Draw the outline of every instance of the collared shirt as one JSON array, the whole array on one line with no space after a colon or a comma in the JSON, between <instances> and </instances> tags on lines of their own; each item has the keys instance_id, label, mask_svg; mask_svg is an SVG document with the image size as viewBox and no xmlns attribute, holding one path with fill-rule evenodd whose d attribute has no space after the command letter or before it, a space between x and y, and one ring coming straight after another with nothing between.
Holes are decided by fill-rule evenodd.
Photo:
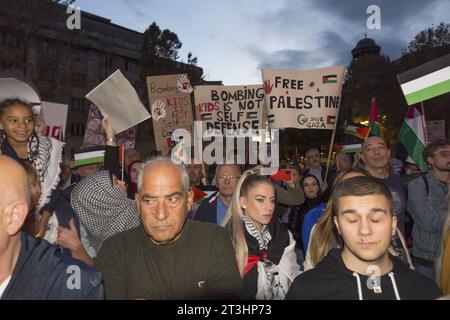
<instances>
[{"instance_id":1,"label":"collared shirt","mask_svg":"<svg viewBox=\"0 0 450 320\"><path fill-rule=\"evenodd\" d=\"M11 279L11 275L3 281L0 285L0 298L1 298L3 294Z\"/></svg>"},{"instance_id":2,"label":"collared shirt","mask_svg":"<svg viewBox=\"0 0 450 320\"><path fill-rule=\"evenodd\" d=\"M228 209L228 207L222 200L220 194L219 194L216 199L217 203L217 207L216 211L217 217L217 223L219 226L222 222L225 216Z\"/></svg>"}]
</instances>

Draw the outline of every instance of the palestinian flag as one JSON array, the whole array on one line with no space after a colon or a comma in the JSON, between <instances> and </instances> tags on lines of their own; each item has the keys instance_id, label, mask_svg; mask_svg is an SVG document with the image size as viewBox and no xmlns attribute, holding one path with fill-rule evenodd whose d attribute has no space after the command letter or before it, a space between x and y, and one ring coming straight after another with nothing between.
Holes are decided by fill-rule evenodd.
<instances>
[{"instance_id":1,"label":"palestinian flag","mask_svg":"<svg viewBox=\"0 0 450 320\"><path fill-rule=\"evenodd\" d=\"M336 145L335 148L336 153L346 154L357 153L361 151L362 144L360 143L358 144L350 144Z\"/></svg>"},{"instance_id":2,"label":"palestinian flag","mask_svg":"<svg viewBox=\"0 0 450 320\"><path fill-rule=\"evenodd\" d=\"M359 127L350 125L345 128L344 133L345 134L352 136L358 139L364 141L368 136L370 131L370 127Z\"/></svg>"},{"instance_id":3,"label":"palestinian flag","mask_svg":"<svg viewBox=\"0 0 450 320\"><path fill-rule=\"evenodd\" d=\"M414 106L410 106L399 134L399 142L404 148L407 152L409 156L419 167L423 171L427 171L428 167L423 157L423 153L425 145L425 125L424 117L419 107L416 105Z\"/></svg>"},{"instance_id":4,"label":"palestinian flag","mask_svg":"<svg viewBox=\"0 0 450 320\"><path fill-rule=\"evenodd\" d=\"M400 84L408 105L412 105L446 93L450 92L450 53L440 58L424 64L418 67L398 75L398 77Z\"/></svg>"},{"instance_id":5,"label":"palestinian flag","mask_svg":"<svg viewBox=\"0 0 450 320\"><path fill-rule=\"evenodd\" d=\"M93 146L91 147L81 147L77 148L73 151L75 163L75 167L83 166L87 165L100 163L104 162L105 154L105 147L103 146Z\"/></svg>"},{"instance_id":6,"label":"palestinian flag","mask_svg":"<svg viewBox=\"0 0 450 320\"><path fill-rule=\"evenodd\" d=\"M337 75L324 75L326 76L322 76L322 83L325 84L333 83L337 83Z\"/></svg>"},{"instance_id":7,"label":"palestinian flag","mask_svg":"<svg viewBox=\"0 0 450 320\"><path fill-rule=\"evenodd\" d=\"M369 121L370 132L370 136L380 136L379 124L379 120L377 112L376 103L376 99L374 98L372 98L372 102Z\"/></svg>"},{"instance_id":8,"label":"palestinian flag","mask_svg":"<svg viewBox=\"0 0 450 320\"><path fill-rule=\"evenodd\" d=\"M204 113L200 115L201 121L212 121L212 114L210 113Z\"/></svg>"},{"instance_id":9,"label":"palestinian flag","mask_svg":"<svg viewBox=\"0 0 450 320\"><path fill-rule=\"evenodd\" d=\"M258 118L258 112L247 112L246 117L247 120L257 120Z\"/></svg>"},{"instance_id":10,"label":"palestinian flag","mask_svg":"<svg viewBox=\"0 0 450 320\"><path fill-rule=\"evenodd\" d=\"M197 187L193 185L192 190L194 194L194 198L193 199L195 203L199 204L207 195L207 193L206 193Z\"/></svg>"},{"instance_id":11,"label":"palestinian flag","mask_svg":"<svg viewBox=\"0 0 450 320\"><path fill-rule=\"evenodd\" d=\"M330 125L335 125L336 123L336 117L334 116L327 116L327 124Z\"/></svg>"}]
</instances>

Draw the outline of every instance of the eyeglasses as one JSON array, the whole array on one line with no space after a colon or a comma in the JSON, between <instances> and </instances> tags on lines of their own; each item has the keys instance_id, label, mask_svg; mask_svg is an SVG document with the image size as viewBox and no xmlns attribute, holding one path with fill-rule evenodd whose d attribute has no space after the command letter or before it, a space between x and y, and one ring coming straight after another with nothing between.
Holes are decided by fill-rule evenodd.
<instances>
[{"instance_id":1,"label":"eyeglasses","mask_svg":"<svg viewBox=\"0 0 450 320\"><path fill-rule=\"evenodd\" d=\"M450 151L442 151L433 155L439 154L441 157L446 158L450 158Z\"/></svg>"},{"instance_id":2,"label":"eyeglasses","mask_svg":"<svg viewBox=\"0 0 450 320\"><path fill-rule=\"evenodd\" d=\"M223 176L219 176L218 175L217 180L221 182L228 180L231 181L235 181L239 179L241 177L237 176L231 175L225 176L224 174Z\"/></svg>"}]
</instances>

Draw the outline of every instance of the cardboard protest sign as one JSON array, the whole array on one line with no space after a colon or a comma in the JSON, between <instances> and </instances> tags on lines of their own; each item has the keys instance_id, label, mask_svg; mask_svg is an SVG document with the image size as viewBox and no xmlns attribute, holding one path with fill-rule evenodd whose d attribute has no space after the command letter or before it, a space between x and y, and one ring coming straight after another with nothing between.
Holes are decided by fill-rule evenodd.
<instances>
[{"instance_id":1,"label":"cardboard protest sign","mask_svg":"<svg viewBox=\"0 0 450 320\"><path fill-rule=\"evenodd\" d=\"M431 121L426 121L427 142L428 143L430 143L438 139L444 138L446 137L445 128L445 120L435 120Z\"/></svg>"},{"instance_id":2,"label":"cardboard protest sign","mask_svg":"<svg viewBox=\"0 0 450 320\"><path fill-rule=\"evenodd\" d=\"M252 129L256 130L264 127L264 88L260 85L251 85L247 86L199 86L194 89L195 102L196 120L203 122L203 131L210 129L215 129L225 133L227 129L235 131L239 129L247 130Z\"/></svg>"},{"instance_id":3,"label":"cardboard protest sign","mask_svg":"<svg viewBox=\"0 0 450 320\"><path fill-rule=\"evenodd\" d=\"M42 100L41 107L41 114L43 117L46 125L45 136L54 138L63 141L66 130L67 117L68 111L68 105L43 101Z\"/></svg>"},{"instance_id":4,"label":"cardboard protest sign","mask_svg":"<svg viewBox=\"0 0 450 320\"><path fill-rule=\"evenodd\" d=\"M344 71L344 67L331 67L311 70L296 70L268 69L262 70L262 74L266 96L265 103L269 125L272 128L324 129L334 129L337 118L337 114L341 99L341 94Z\"/></svg>"},{"instance_id":5,"label":"cardboard protest sign","mask_svg":"<svg viewBox=\"0 0 450 320\"><path fill-rule=\"evenodd\" d=\"M99 109L95 105L91 105L88 116L83 145L106 145L106 136L101 124L101 121L103 118L102 114ZM116 144L125 148L126 149L130 149L134 148L137 129L137 127L132 127L117 135L116 136Z\"/></svg>"},{"instance_id":6,"label":"cardboard protest sign","mask_svg":"<svg viewBox=\"0 0 450 320\"><path fill-rule=\"evenodd\" d=\"M110 117L112 125L116 133L118 134L150 118L150 115L141 102L135 89L129 82L121 72L117 70L99 85L87 94L86 98L93 102L100 110L104 116L108 115Z\"/></svg>"},{"instance_id":7,"label":"cardboard protest sign","mask_svg":"<svg viewBox=\"0 0 450 320\"><path fill-rule=\"evenodd\" d=\"M147 77L147 84L152 117L155 140L157 150L163 152L163 154L168 154L169 150L173 147L173 143L171 139L172 133L176 128L183 128L193 132L193 119L191 99L190 93L193 91L192 87L186 74L178 74L174 75L157 76Z\"/></svg>"}]
</instances>

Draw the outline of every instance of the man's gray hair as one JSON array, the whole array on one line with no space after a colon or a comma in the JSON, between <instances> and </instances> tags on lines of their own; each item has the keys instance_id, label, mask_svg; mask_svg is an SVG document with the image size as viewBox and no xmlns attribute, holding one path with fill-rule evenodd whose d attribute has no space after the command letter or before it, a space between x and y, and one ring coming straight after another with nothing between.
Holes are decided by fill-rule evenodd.
<instances>
[{"instance_id":1,"label":"man's gray hair","mask_svg":"<svg viewBox=\"0 0 450 320\"><path fill-rule=\"evenodd\" d=\"M308 149L306 153L306 157L307 157L312 153L317 151L320 155L319 149L317 148L311 148L309 149Z\"/></svg>"},{"instance_id":2,"label":"man's gray hair","mask_svg":"<svg viewBox=\"0 0 450 320\"><path fill-rule=\"evenodd\" d=\"M138 182L138 192L140 191L145 170L149 167L156 164L160 163L164 163L175 166L179 172L184 191L187 193L189 190L189 174L187 168L182 164L177 164L172 161L170 157L164 156L157 156L151 158L144 162L139 171L137 182Z\"/></svg>"}]
</instances>

